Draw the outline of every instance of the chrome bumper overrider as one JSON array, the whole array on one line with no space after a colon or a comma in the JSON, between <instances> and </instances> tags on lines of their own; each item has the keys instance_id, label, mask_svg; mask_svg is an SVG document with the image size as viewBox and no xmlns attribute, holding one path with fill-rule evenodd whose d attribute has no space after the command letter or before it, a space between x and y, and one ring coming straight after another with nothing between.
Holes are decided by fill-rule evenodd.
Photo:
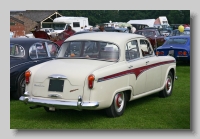
<instances>
[{"instance_id":1,"label":"chrome bumper overrider","mask_svg":"<svg viewBox=\"0 0 200 139\"><path fill-rule=\"evenodd\" d=\"M79 109L77 110L86 109L90 109L95 108L99 106L99 103L97 102L82 102L82 99L80 95L77 102L69 101L53 100L44 99L40 98L35 98L28 96L22 96L18 99L21 101L22 101L27 104L30 103L28 104L33 104L42 106L53 107L63 109L71 109L69 108L74 109Z\"/></svg>"}]
</instances>

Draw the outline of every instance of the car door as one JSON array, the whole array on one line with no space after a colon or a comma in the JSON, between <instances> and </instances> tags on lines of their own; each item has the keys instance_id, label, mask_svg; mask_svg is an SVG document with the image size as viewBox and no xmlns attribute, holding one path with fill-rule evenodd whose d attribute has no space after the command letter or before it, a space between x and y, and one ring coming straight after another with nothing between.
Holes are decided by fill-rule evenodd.
<instances>
[{"instance_id":1,"label":"car door","mask_svg":"<svg viewBox=\"0 0 200 139\"><path fill-rule=\"evenodd\" d=\"M145 72L142 72L142 69L145 65L146 64L144 60L142 59L141 58L141 54L138 45L138 40L136 39L134 40L130 40L132 41L127 42L125 51L126 50L125 54L127 63L127 67L129 72L129 85L132 86L133 90L133 95L137 95L145 92L145 88L146 74Z\"/></svg>"},{"instance_id":2,"label":"car door","mask_svg":"<svg viewBox=\"0 0 200 139\"><path fill-rule=\"evenodd\" d=\"M143 70L146 74L145 88L145 92L148 92L153 90L159 88L161 84L160 85L161 77L161 66L159 64L160 61L158 57L155 55L153 50L149 41L145 39L140 39L139 42L140 47L142 52L143 52L143 58L145 65L143 69Z\"/></svg>"}]
</instances>

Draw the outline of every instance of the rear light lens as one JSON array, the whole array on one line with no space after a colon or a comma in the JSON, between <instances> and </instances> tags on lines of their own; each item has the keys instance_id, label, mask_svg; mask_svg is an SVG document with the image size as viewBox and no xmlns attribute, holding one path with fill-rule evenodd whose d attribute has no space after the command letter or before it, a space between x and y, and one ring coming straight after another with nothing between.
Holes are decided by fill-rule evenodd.
<instances>
[{"instance_id":1,"label":"rear light lens","mask_svg":"<svg viewBox=\"0 0 200 139\"><path fill-rule=\"evenodd\" d=\"M162 51L158 54L160 55L164 55L164 51Z\"/></svg>"},{"instance_id":2,"label":"rear light lens","mask_svg":"<svg viewBox=\"0 0 200 139\"><path fill-rule=\"evenodd\" d=\"M95 78L96 77L92 74L88 76L88 88L92 89L93 87L94 82Z\"/></svg>"},{"instance_id":3,"label":"rear light lens","mask_svg":"<svg viewBox=\"0 0 200 139\"><path fill-rule=\"evenodd\" d=\"M183 55L186 56L187 54L186 50L185 52L184 50Z\"/></svg>"},{"instance_id":4,"label":"rear light lens","mask_svg":"<svg viewBox=\"0 0 200 139\"><path fill-rule=\"evenodd\" d=\"M178 51L178 55L182 55L184 53L182 51Z\"/></svg>"},{"instance_id":5,"label":"rear light lens","mask_svg":"<svg viewBox=\"0 0 200 139\"><path fill-rule=\"evenodd\" d=\"M25 78L26 84L29 84L30 80L31 72L29 70L25 72Z\"/></svg>"},{"instance_id":6,"label":"rear light lens","mask_svg":"<svg viewBox=\"0 0 200 139\"><path fill-rule=\"evenodd\" d=\"M156 55L164 55L164 51L158 51L157 50Z\"/></svg>"}]
</instances>

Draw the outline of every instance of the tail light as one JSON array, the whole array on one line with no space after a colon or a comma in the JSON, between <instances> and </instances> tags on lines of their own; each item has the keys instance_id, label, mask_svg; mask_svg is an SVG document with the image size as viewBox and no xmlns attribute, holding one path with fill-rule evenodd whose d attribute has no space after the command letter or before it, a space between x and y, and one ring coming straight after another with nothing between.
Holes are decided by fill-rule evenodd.
<instances>
[{"instance_id":1,"label":"tail light","mask_svg":"<svg viewBox=\"0 0 200 139\"><path fill-rule=\"evenodd\" d=\"M164 51L160 51L159 55L164 55Z\"/></svg>"},{"instance_id":2,"label":"tail light","mask_svg":"<svg viewBox=\"0 0 200 139\"><path fill-rule=\"evenodd\" d=\"M31 72L29 70L25 72L25 78L26 84L29 84L30 80Z\"/></svg>"},{"instance_id":3,"label":"tail light","mask_svg":"<svg viewBox=\"0 0 200 139\"><path fill-rule=\"evenodd\" d=\"M164 55L164 51L158 51L157 50L156 55Z\"/></svg>"},{"instance_id":4,"label":"tail light","mask_svg":"<svg viewBox=\"0 0 200 139\"><path fill-rule=\"evenodd\" d=\"M184 53L182 51L178 51L178 55L182 55Z\"/></svg>"},{"instance_id":5,"label":"tail light","mask_svg":"<svg viewBox=\"0 0 200 139\"><path fill-rule=\"evenodd\" d=\"M88 86L91 90L93 88L94 80L95 80L95 76L92 74L88 76Z\"/></svg>"},{"instance_id":6,"label":"tail light","mask_svg":"<svg viewBox=\"0 0 200 139\"><path fill-rule=\"evenodd\" d=\"M187 54L187 52L185 51L183 51L183 55L186 56Z\"/></svg>"}]
</instances>

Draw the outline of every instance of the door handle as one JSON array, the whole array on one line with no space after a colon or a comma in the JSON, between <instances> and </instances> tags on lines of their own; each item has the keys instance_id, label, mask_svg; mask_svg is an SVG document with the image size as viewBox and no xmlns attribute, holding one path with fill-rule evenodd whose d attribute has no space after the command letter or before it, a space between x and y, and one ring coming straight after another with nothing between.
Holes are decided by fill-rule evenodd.
<instances>
[{"instance_id":1,"label":"door handle","mask_svg":"<svg viewBox=\"0 0 200 139\"><path fill-rule=\"evenodd\" d=\"M37 63L39 61L34 61L32 62Z\"/></svg>"},{"instance_id":2,"label":"door handle","mask_svg":"<svg viewBox=\"0 0 200 139\"><path fill-rule=\"evenodd\" d=\"M127 68L132 68L134 66L131 65Z\"/></svg>"},{"instance_id":3,"label":"door handle","mask_svg":"<svg viewBox=\"0 0 200 139\"><path fill-rule=\"evenodd\" d=\"M150 62L148 61L146 61L146 64Z\"/></svg>"}]
</instances>

